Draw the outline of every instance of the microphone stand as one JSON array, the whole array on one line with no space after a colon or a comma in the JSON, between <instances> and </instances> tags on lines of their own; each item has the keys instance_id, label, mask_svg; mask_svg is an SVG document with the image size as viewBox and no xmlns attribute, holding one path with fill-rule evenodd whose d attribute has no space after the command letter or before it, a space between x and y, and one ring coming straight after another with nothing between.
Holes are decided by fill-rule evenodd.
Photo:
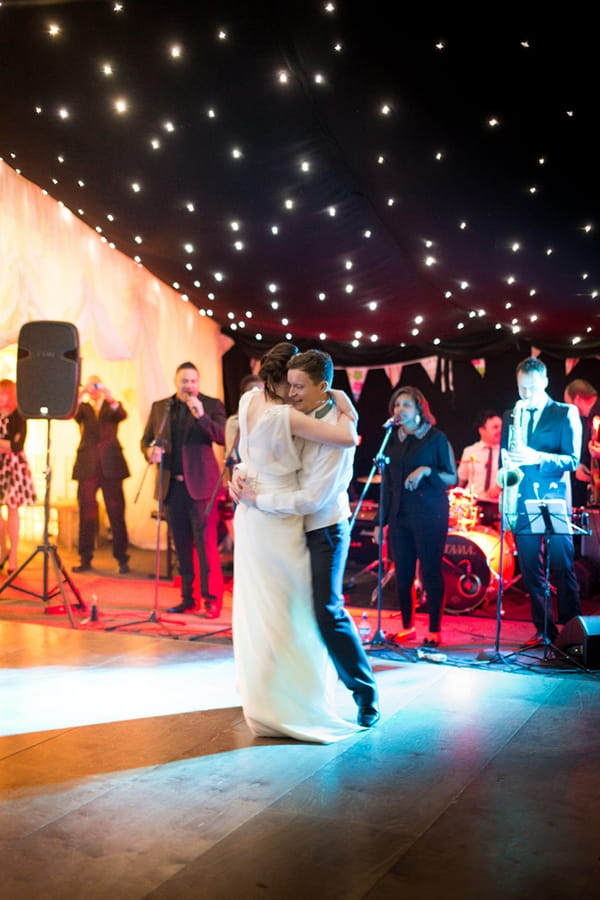
<instances>
[{"instance_id":1,"label":"microphone stand","mask_svg":"<svg viewBox=\"0 0 600 900\"><path fill-rule=\"evenodd\" d=\"M158 606L158 591L160 579L160 563L161 559L160 538L160 531L163 514L163 474L164 466L163 462L165 442L162 436L173 404L173 399L169 398L166 404L164 413L156 436L150 446L161 448L158 473L158 505L156 519L155 567L153 609L147 618L118 624L105 628L105 631L111 631L120 628L149 623L185 625L185 622L164 619L160 617ZM148 469L153 464L149 460L134 502L138 500L142 485Z\"/></svg>"},{"instance_id":2,"label":"microphone stand","mask_svg":"<svg viewBox=\"0 0 600 900\"><path fill-rule=\"evenodd\" d=\"M378 521L379 533L377 567L377 619L376 628L371 638L362 644L367 653L382 655L385 658L395 658L395 656L401 656L412 662L417 662L417 654L400 647L394 642L387 639L381 627L382 599L382 593L384 576L383 569L383 534L384 524L383 520L384 500L384 475L385 467L390 459L383 453L390 439L392 429L395 424L393 419L386 422L384 426L386 433L374 459L374 469L378 470L380 476L379 489L379 498Z\"/></svg>"},{"instance_id":3,"label":"microphone stand","mask_svg":"<svg viewBox=\"0 0 600 900\"><path fill-rule=\"evenodd\" d=\"M499 502L500 526L500 545L499 568L497 576L496 625L494 651L483 650L477 655L477 660L493 662L506 662L500 651L500 642L502 615L502 603L504 591L504 562L505 544L506 524L504 512L504 507L505 491L507 484L508 473L505 468L503 472L503 482Z\"/></svg>"}]
</instances>

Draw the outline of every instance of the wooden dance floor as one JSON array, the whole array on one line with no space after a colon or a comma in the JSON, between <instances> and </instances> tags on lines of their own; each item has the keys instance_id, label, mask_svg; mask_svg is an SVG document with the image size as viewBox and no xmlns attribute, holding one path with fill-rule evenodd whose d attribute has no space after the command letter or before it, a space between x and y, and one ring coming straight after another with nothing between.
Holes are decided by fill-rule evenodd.
<instances>
[{"instance_id":1,"label":"wooden dance floor","mask_svg":"<svg viewBox=\"0 0 600 900\"><path fill-rule=\"evenodd\" d=\"M377 727L331 747L252 738L245 726L236 691L230 635L230 596L220 620L167 616L165 608L177 602L177 591L165 582L159 588L161 622L139 625L153 609L152 554L136 554L132 574L118 579L112 559L104 552L94 572L76 580L87 604L96 596L96 622L77 611L74 629L65 615L45 616L42 602L10 588L0 592L0 785L0 865L3 899L63 898L252 900L256 898L334 900L430 900L434 898L574 898L594 896L599 882L600 672L585 672L536 651L514 654L533 626L524 618L502 622L499 659L494 657L496 624L493 616L445 616L445 662L416 661L411 650L372 657L381 694L382 721ZM341 686L338 695L341 714L354 718L353 700ZM40 574L33 565L21 581L34 589ZM400 627L388 610L382 624L388 633Z\"/></svg>"}]
</instances>

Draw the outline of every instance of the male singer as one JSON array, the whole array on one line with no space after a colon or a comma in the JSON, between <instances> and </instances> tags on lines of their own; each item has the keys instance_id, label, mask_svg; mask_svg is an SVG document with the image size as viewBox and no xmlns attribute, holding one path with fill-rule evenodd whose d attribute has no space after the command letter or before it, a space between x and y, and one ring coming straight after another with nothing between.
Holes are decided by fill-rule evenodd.
<instances>
[{"instance_id":1,"label":"male singer","mask_svg":"<svg viewBox=\"0 0 600 900\"><path fill-rule=\"evenodd\" d=\"M508 449L510 425L516 430L516 445L510 449L510 467L519 467L524 475L519 485L516 525L513 530L518 553L521 574L530 596L533 622L537 632L526 644L538 643L544 639L545 576L544 555L542 551L543 534L533 533L524 501L564 498L569 516L571 511L570 473L577 467L581 443L581 422L575 406L552 400L546 392L548 381L546 366L539 359L530 357L517 364L516 375L520 404L503 416L502 449ZM551 569L556 578L558 622L564 624L580 613L579 592L574 569L574 549L572 535L553 533L549 541ZM558 633L551 609L547 609L547 638L553 643Z\"/></svg>"},{"instance_id":2,"label":"male singer","mask_svg":"<svg viewBox=\"0 0 600 900\"><path fill-rule=\"evenodd\" d=\"M225 408L219 400L199 393L199 372L193 363L185 362L177 368L175 376L176 394L153 403L141 442L142 451L150 462L160 463L162 454L162 476L157 488L164 505L177 556L182 583L182 599L180 604L169 609L170 613L185 613L195 608L193 592L194 573L193 552L195 548L198 557L201 592L205 602L206 615L211 618L219 616L222 607L223 581L217 542L218 506L216 502L206 511L220 478L220 470L212 449L212 442L223 445L226 416Z\"/></svg>"}]
</instances>

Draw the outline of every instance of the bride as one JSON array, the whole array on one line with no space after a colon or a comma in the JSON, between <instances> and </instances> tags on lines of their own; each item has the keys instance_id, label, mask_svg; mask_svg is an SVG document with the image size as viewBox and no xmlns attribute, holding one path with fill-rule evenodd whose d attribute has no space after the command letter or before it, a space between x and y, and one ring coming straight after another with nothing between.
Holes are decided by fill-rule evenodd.
<instances>
[{"instance_id":1,"label":"bride","mask_svg":"<svg viewBox=\"0 0 600 900\"><path fill-rule=\"evenodd\" d=\"M250 729L258 736L285 737L327 744L358 732L358 727L336 715L333 700L337 677L318 630L313 610L310 564L301 516L269 514L242 502L236 508L234 526L233 642L238 681L245 719ZM287 406L287 360L299 350L290 343L279 343L262 358L260 373L264 391L252 390L241 397L239 409L239 451L245 476L257 492L296 489L300 461L292 436L337 446L353 446L357 441L355 426L350 414L343 413L336 425L308 416Z\"/></svg>"}]
</instances>

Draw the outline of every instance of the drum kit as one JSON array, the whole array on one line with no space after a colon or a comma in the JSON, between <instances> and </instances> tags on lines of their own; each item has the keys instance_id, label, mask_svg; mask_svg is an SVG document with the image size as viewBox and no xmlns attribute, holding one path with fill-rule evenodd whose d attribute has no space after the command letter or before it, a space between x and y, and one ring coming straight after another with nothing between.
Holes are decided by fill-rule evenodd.
<instances>
[{"instance_id":1,"label":"drum kit","mask_svg":"<svg viewBox=\"0 0 600 900\"><path fill-rule=\"evenodd\" d=\"M501 572L504 588L512 583L515 569L515 545L512 533L507 531L503 537L496 527L481 524L482 512L472 489L455 488L449 492L449 530L443 557L443 574L445 586L445 603L447 613L462 614L470 612L482 605L488 596L495 594Z\"/></svg>"}]
</instances>

